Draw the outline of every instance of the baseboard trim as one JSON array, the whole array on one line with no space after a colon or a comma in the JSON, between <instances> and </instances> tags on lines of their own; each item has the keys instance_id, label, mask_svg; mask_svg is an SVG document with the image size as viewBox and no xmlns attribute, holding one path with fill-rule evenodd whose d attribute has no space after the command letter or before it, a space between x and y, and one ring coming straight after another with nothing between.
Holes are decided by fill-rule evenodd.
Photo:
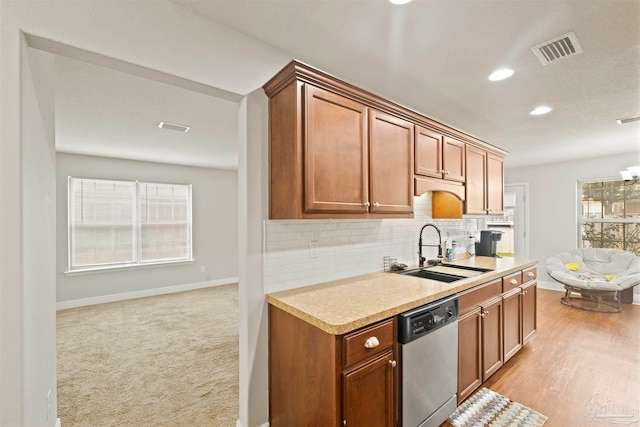
<instances>
[{"instance_id":1,"label":"baseboard trim","mask_svg":"<svg viewBox=\"0 0 640 427\"><path fill-rule=\"evenodd\" d=\"M61 427L61 419L59 418L57 418L56 422L55 427Z\"/></svg>"},{"instance_id":2,"label":"baseboard trim","mask_svg":"<svg viewBox=\"0 0 640 427\"><path fill-rule=\"evenodd\" d=\"M56 311L60 310L100 304L144 297L174 293L198 289L219 286L238 282L238 277L232 277L208 281L170 286L130 292L79 299L57 302L56 305Z\"/></svg>"},{"instance_id":3,"label":"baseboard trim","mask_svg":"<svg viewBox=\"0 0 640 427\"><path fill-rule=\"evenodd\" d=\"M538 280L537 284L538 288L552 290L561 292L565 292L565 290L564 286L560 284L555 282Z\"/></svg>"},{"instance_id":4,"label":"baseboard trim","mask_svg":"<svg viewBox=\"0 0 640 427\"><path fill-rule=\"evenodd\" d=\"M239 419L238 419L236 423L236 427L243 427L243 426ZM268 423L269 422L265 423L258 427L269 427L270 424Z\"/></svg>"}]
</instances>

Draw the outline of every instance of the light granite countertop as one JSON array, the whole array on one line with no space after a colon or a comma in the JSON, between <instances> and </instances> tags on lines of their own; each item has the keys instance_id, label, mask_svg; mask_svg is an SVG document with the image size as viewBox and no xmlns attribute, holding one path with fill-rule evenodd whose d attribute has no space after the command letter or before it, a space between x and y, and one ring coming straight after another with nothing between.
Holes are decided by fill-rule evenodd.
<instances>
[{"instance_id":1,"label":"light granite countertop","mask_svg":"<svg viewBox=\"0 0 640 427\"><path fill-rule=\"evenodd\" d=\"M494 270L477 276L449 283L385 272L375 273L266 295L267 302L295 316L300 318L330 334L341 335L422 305L463 291L519 270L536 265L537 261L532 259L507 257L497 258L476 256L450 263Z\"/></svg>"}]
</instances>

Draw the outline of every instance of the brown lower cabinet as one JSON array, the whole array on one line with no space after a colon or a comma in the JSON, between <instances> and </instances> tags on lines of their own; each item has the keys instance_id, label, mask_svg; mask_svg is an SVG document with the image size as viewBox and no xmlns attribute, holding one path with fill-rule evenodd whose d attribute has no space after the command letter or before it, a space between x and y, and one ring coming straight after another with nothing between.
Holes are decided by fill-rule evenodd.
<instances>
[{"instance_id":1,"label":"brown lower cabinet","mask_svg":"<svg viewBox=\"0 0 640 427\"><path fill-rule=\"evenodd\" d=\"M476 389L483 383L483 374L481 361L482 357L482 328L481 317L482 307L477 307L459 318L458 331L459 342L458 353L458 389L457 394L459 403L466 399Z\"/></svg>"},{"instance_id":2,"label":"brown lower cabinet","mask_svg":"<svg viewBox=\"0 0 640 427\"><path fill-rule=\"evenodd\" d=\"M269 305L269 414L271 427L305 426L310 427L395 427L399 421L399 369L396 316L343 335L331 334L273 305ZM458 356L458 403L462 402L478 388L527 342L537 331L536 268L532 267L459 293Z\"/></svg>"},{"instance_id":3,"label":"brown lower cabinet","mask_svg":"<svg viewBox=\"0 0 640 427\"><path fill-rule=\"evenodd\" d=\"M504 353L504 361L505 363L522 348L523 342L523 326L522 321L523 315L522 296L522 289L516 288L503 295L503 305L504 327L503 333Z\"/></svg>"},{"instance_id":4,"label":"brown lower cabinet","mask_svg":"<svg viewBox=\"0 0 640 427\"><path fill-rule=\"evenodd\" d=\"M394 373L396 364L394 359L393 352L389 351L380 357L362 366L344 373L343 378L344 403L343 408L343 425L354 427L385 426L394 426Z\"/></svg>"},{"instance_id":5,"label":"brown lower cabinet","mask_svg":"<svg viewBox=\"0 0 640 427\"><path fill-rule=\"evenodd\" d=\"M270 427L308 426L327 427L349 426L362 427L395 427L398 415L397 393L398 371L395 318L385 320L344 335L332 335L274 306L269 304L269 407Z\"/></svg>"},{"instance_id":6,"label":"brown lower cabinet","mask_svg":"<svg viewBox=\"0 0 640 427\"><path fill-rule=\"evenodd\" d=\"M483 304L481 316L482 330L482 353L483 381L485 381L504 364L503 343L503 309L501 297Z\"/></svg>"},{"instance_id":7,"label":"brown lower cabinet","mask_svg":"<svg viewBox=\"0 0 640 427\"><path fill-rule=\"evenodd\" d=\"M459 309L460 313L458 341L458 404L465 400L505 363L518 352L527 341L535 334L537 326L536 275L536 266L523 271L515 273L471 289L460 294L459 299ZM522 284L523 278L528 281Z\"/></svg>"},{"instance_id":8,"label":"brown lower cabinet","mask_svg":"<svg viewBox=\"0 0 640 427\"><path fill-rule=\"evenodd\" d=\"M524 345L535 333L537 329L537 281L532 281L524 284L522 287L522 306L523 340Z\"/></svg>"}]
</instances>

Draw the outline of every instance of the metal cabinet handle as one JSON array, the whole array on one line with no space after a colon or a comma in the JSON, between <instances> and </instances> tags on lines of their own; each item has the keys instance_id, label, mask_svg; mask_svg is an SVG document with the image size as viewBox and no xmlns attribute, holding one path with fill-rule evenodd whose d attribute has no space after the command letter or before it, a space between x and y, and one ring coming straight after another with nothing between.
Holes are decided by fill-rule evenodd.
<instances>
[{"instance_id":1,"label":"metal cabinet handle","mask_svg":"<svg viewBox=\"0 0 640 427\"><path fill-rule=\"evenodd\" d=\"M450 171L445 171L445 173L444 171L445 175L449 175L450 173Z\"/></svg>"},{"instance_id":2,"label":"metal cabinet handle","mask_svg":"<svg viewBox=\"0 0 640 427\"><path fill-rule=\"evenodd\" d=\"M390 360L389 363L391 366L391 367L395 368L397 364L396 360Z\"/></svg>"},{"instance_id":3,"label":"metal cabinet handle","mask_svg":"<svg viewBox=\"0 0 640 427\"><path fill-rule=\"evenodd\" d=\"M522 295L525 295L529 292L525 290L524 290L522 293Z\"/></svg>"},{"instance_id":4,"label":"metal cabinet handle","mask_svg":"<svg viewBox=\"0 0 640 427\"><path fill-rule=\"evenodd\" d=\"M445 170L440 170L439 173L444 174L445 174Z\"/></svg>"},{"instance_id":5,"label":"metal cabinet handle","mask_svg":"<svg viewBox=\"0 0 640 427\"><path fill-rule=\"evenodd\" d=\"M377 202L374 202L374 207L378 207L381 205Z\"/></svg>"},{"instance_id":6,"label":"metal cabinet handle","mask_svg":"<svg viewBox=\"0 0 640 427\"><path fill-rule=\"evenodd\" d=\"M363 204L365 207L369 207L370 206L370 202L366 201L368 202L364 202Z\"/></svg>"},{"instance_id":7,"label":"metal cabinet handle","mask_svg":"<svg viewBox=\"0 0 640 427\"><path fill-rule=\"evenodd\" d=\"M364 344L364 347L369 349L377 347L380 344L378 338L374 336L367 339Z\"/></svg>"},{"instance_id":8,"label":"metal cabinet handle","mask_svg":"<svg viewBox=\"0 0 640 427\"><path fill-rule=\"evenodd\" d=\"M533 272L529 272L527 273L528 277L534 277L535 275Z\"/></svg>"},{"instance_id":9,"label":"metal cabinet handle","mask_svg":"<svg viewBox=\"0 0 640 427\"><path fill-rule=\"evenodd\" d=\"M514 285L518 284L518 281L515 279L513 279L509 282Z\"/></svg>"},{"instance_id":10,"label":"metal cabinet handle","mask_svg":"<svg viewBox=\"0 0 640 427\"><path fill-rule=\"evenodd\" d=\"M485 312L481 312L479 316L482 318L486 317L485 316Z\"/></svg>"}]
</instances>

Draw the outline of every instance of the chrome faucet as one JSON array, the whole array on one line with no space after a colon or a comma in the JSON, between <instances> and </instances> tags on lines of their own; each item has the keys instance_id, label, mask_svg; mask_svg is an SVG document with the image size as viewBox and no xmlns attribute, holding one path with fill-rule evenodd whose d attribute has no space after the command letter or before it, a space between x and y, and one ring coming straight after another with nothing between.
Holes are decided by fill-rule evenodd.
<instances>
[{"instance_id":1,"label":"chrome faucet","mask_svg":"<svg viewBox=\"0 0 640 427\"><path fill-rule=\"evenodd\" d=\"M423 246L438 247L438 257L440 260L443 256L442 249L442 245L441 232L437 226L431 223L427 223L421 228L419 236L418 247L419 263L419 267L424 267L425 257L422 256L422 250ZM439 245L424 245L422 239L422 231L427 227L433 227L437 231L439 240Z\"/></svg>"}]
</instances>

